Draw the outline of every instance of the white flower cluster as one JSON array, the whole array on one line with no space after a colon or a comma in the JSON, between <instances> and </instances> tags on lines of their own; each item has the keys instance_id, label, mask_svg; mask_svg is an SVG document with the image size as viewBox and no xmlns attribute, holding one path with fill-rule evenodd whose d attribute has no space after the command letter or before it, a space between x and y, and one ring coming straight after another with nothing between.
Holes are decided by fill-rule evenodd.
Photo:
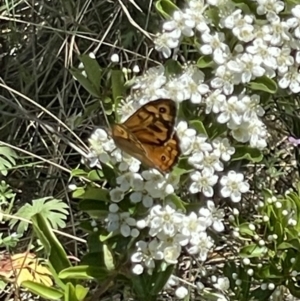
<instances>
[{"instance_id":1,"label":"white flower cluster","mask_svg":"<svg viewBox=\"0 0 300 301\"><path fill-rule=\"evenodd\" d=\"M224 216L224 211L221 209L217 209L212 201L207 201L207 208L201 208L198 215L193 212L188 215L182 213L169 205L164 206L158 205L154 206L151 210L149 216L145 219L137 222L137 227L141 229L148 227L150 236L153 238L150 242L142 241L138 241L136 245L136 252L132 255L131 260L134 265L133 270L134 274L139 274L143 273L145 268L150 275L155 267L156 260L163 260L169 264L176 264L184 247L188 253L193 255L201 261L205 261L209 252L214 244L212 238L208 235L206 231L208 227L212 227L216 231L220 232L224 230L224 226L222 221Z\"/></svg>"},{"instance_id":2,"label":"white flower cluster","mask_svg":"<svg viewBox=\"0 0 300 301\"><path fill-rule=\"evenodd\" d=\"M177 133L181 142L181 149L184 155L188 155L188 163L197 170L191 173L192 182L189 189L192 194L202 192L207 197L212 197L214 193L213 186L217 184L219 178L216 173L223 171L224 167L223 162L228 162L235 151L234 147L231 146L227 138L216 138L210 143L207 141L208 137L202 133L197 135L195 129L189 128L186 121L180 121L177 127ZM249 184L244 179L243 174L237 173L234 171L229 171L227 175L222 176L219 182L222 188L220 192L223 197L230 197L233 202L240 202L242 193L246 193L249 189Z\"/></svg>"},{"instance_id":3,"label":"white flower cluster","mask_svg":"<svg viewBox=\"0 0 300 301\"><path fill-rule=\"evenodd\" d=\"M237 85L246 84L264 75L274 80L281 89L287 89L289 93L300 93L300 76L299 72L300 60L300 5L296 5L291 10L291 16L279 16L278 14L284 10L284 2L276 0L252 0L257 7L256 12L260 15L265 15L265 22L257 21L253 14L246 13L236 7L231 0L189 0L185 9L175 11L171 19L163 24L163 33L158 35L155 42L157 50L162 52L165 57L170 57L172 49L178 48L183 38L188 37L198 38L199 52L205 56L210 55L214 64L213 77L204 81L204 74L198 71L192 74L188 72L167 85L176 87L179 92L174 99L178 101L189 99L194 103L206 103L206 113L212 112L219 114L218 122L227 124L235 139L240 142L250 142L250 145L261 149L265 147L267 133L265 127L260 118L265 113L259 105L259 95L247 95L245 91L236 96L234 90ZM225 34L229 30L236 39L236 43L232 50L225 37ZM216 27L213 21L209 16L211 9L218 13L220 27Z\"/></svg>"}]
</instances>

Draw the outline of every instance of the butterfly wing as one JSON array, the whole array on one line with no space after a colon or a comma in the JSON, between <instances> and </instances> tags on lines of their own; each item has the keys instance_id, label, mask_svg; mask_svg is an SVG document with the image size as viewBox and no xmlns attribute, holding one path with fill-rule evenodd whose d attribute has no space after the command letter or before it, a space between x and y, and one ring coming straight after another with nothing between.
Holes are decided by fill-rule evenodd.
<instances>
[{"instance_id":1,"label":"butterfly wing","mask_svg":"<svg viewBox=\"0 0 300 301\"><path fill-rule=\"evenodd\" d=\"M114 124L112 127L112 137L117 147L138 160L148 167L157 169L163 173L170 171L177 162L181 152L177 135L174 131L174 127L177 109L175 103L169 99L158 99L160 100L153 101L143 106L138 110L122 124Z\"/></svg>"},{"instance_id":2,"label":"butterfly wing","mask_svg":"<svg viewBox=\"0 0 300 301\"><path fill-rule=\"evenodd\" d=\"M175 102L170 99L157 99L159 100L152 101L146 104L139 109L123 123L129 131L142 143L149 143L161 146L170 139L173 133L177 110Z\"/></svg>"},{"instance_id":3,"label":"butterfly wing","mask_svg":"<svg viewBox=\"0 0 300 301\"><path fill-rule=\"evenodd\" d=\"M114 124L111 129L111 134L116 146L128 154L136 158L141 161L140 158L141 156L145 156L146 152L141 142L129 131L125 125L121 124Z\"/></svg>"},{"instance_id":4,"label":"butterfly wing","mask_svg":"<svg viewBox=\"0 0 300 301\"><path fill-rule=\"evenodd\" d=\"M147 155L144 158L146 159L140 161L149 167L155 168L163 173L171 171L171 170L178 161L181 153L179 138L175 132L172 137L162 146L157 146L150 144L143 144L144 149Z\"/></svg>"}]
</instances>

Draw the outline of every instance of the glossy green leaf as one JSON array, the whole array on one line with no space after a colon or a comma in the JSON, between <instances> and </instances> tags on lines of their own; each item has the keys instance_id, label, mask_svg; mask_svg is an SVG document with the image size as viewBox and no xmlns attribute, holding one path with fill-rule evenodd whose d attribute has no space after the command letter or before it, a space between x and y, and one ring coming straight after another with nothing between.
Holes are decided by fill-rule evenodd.
<instances>
[{"instance_id":1,"label":"glossy green leaf","mask_svg":"<svg viewBox=\"0 0 300 301\"><path fill-rule=\"evenodd\" d=\"M266 76L262 76L262 77L257 78L253 81L249 83L249 86L252 90L257 91L262 91L274 94L277 92L278 87L275 81Z\"/></svg>"},{"instance_id":2,"label":"glossy green leaf","mask_svg":"<svg viewBox=\"0 0 300 301\"><path fill-rule=\"evenodd\" d=\"M72 266L63 247L55 235L53 231L50 226L49 222L47 220L44 216L40 214L36 214L36 215L32 217L32 222L34 231L37 236L40 240L44 247L47 252L49 259L51 265L57 273L66 268Z\"/></svg>"},{"instance_id":3,"label":"glossy green leaf","mask_svg":"<svg viewBox=\"0 0 300 301\"><path fill-rule=\"evenodd\" d=\"M207 136L208 136L205 128L202 122L198 120L193 120L189 122L190 127L194 128L198 133L198 134L202 134L201 133L206 135Z\"/></svg>"},{"instance_id":4,"label":"glossy green leaf","mask_svg":"<svg viewBox=\"0 0 300 301\"><path fill-rule=\"evenodd\" d=\"M85 300L85 298L87 295L89 291L89 289L84 287L81 285L76 285L75 288L75 292L77 299L81 301L81 300Z\"/></svg>"},{"instance_id":5,"label":"glossy green leaf","mask_svg":"<svg viewBox=\"0 0 300 301\"><path fill-rule=\"evenodd\" d=\"M80 61L83 63L85 72L86 72L88 80L92 83L93 87L95 87L99 93L100 96L100 83L102 75L102 70L98 63L96 59L92 58L88 55L84 55L86 54L79 56Z\"/></svg>"},{"instance_id":6,"label":"glossy green leaf","mask_svg":"<svg viewBox=\"0 0 300 301\"><path fill-rule=\"evenodd\" d=\"M81 194L77 193L75 198L82 199L97 200L107 202L110 200L109 193L110 192L106 189L95 187L89 185L83 190L85 191ZM75 195L72 196L75 197Z\"/></svg>"},{"instance_id":7,"label":"glossy green leaf","mask_svg":"<svg viewBox=\"0 0 300 301\"><path fill-rule=\"evenodd\" d=\"M112 92L114 103L116 107L118 106L121 100L124 97L126 89L125 88L125 81L123 72L119 70L111 70L111 80ZM117 117L116 119L118 121L119 121Z\"/></svg>"},{"instance_id":8,"label":"glossy green leaf","mask_svg":"<svg viewBox=\"0 0 300 301\"><path fill-rule=\"evenodd\" d=\"M158 12L161 13L164 18L168 19L173 15L174 11L179 10L179 9L172 1L168 0L160 0L156 2L155 6Z\"/></svg>"},{"instance_id":9,"label":"glossy green leaf","mask_svg":"<svg viewBox=\"0 0 300 301\"><path fill-rule=\"evenodd\" d=\"M112 252L107 244L103 244L103 249L104 261L106 269L109 271L115 270L115 268L113 252Z\"/></svg>"},{"instance_id":10,"label":"glossy green leaf","mask_svg":"<svg viewBox=\"0 0 300 301\"><path fill-rule=\"evenodd\" d=\"M210 68L214 66L215 65L214 61L213 61L211 56L202 56L198 59L197 63L197 67L201 68L199 69L206 68Z\"/></svg>"},{"instance_id":11,"label":"glossy green leaf","mask_svg":"<svg viewBox=\"0 0 300 301\"><path fill-rule=\"evenodd\" d=\"M236 146L235 148L235 152L232 156L231 162L232 161L236 161L240 160L245 159L249 161L257 163L261 161L263 158L263 156L260 150L246 146L242 145L240 146Z\"/></svg>"},{"instance_id":12,"label":"glossy green leaf","mask_svg":"<svg viewBox=\"0 0 300 301\"><path fill-rule=\"evenodd\" d=\"M74 68L73 68L69 70L71 71L70 72L78 81L89 93L95 97L99 98L101 97L100 90L100 85L99 87L95 87L89 80L89 79L84 76L81 71Z\"/></svg>"},{"instance_id":13,"label":"glossy green leaf","mask_svg":"<svg viewBox=\"0 0 300 301\"><path fill-rule=\"evenodd\" d=\"M255 244L252 244L241 248L240 253L241 256L244 257L252 258L255 257L259 257L264 256L267 250L267 247L263 246L264 247L261 247Z\"/></svg>"},{"instance_id":14,"label":"glossy green leaf","mask_svg":"<svg viewBox=\"0 0 300 301\"><path fill-rule=\"evenodd\" d=\"M31 281L23 281L21 286L27 289L34 294L37 295L46 300L61 300L61 299L63 296L63 292L57 289L45 286L46 285L41 284Z\"/></svg>"},{"instance_id":15,"label":"glossy green leaf","mask_svg":"<svg viewBox=\"0 0 300 301\"><path fill-rule=\"evenodd\" d=\"M180 74L182 71L182 67L178 61L177 60L169 59L169 61L168 59L164 65L165 69L165 73L167 77L168 78L172 77L172 76Z\"/></svg>"},{"instance_id":16,"label":"glossy green leaf","mask_svg":"<svg viewBox=\"0 0 300 301\"><path fill-rule=\"evenodd\" d=\"M88 280L93 279L104 280L109 276L111 275L107 270L106 268L97 266L79 265L77 266L68 268L64 270L63 270L59 273L59 277L62 279L75 279Z\"/></svg>"}]
</instances>

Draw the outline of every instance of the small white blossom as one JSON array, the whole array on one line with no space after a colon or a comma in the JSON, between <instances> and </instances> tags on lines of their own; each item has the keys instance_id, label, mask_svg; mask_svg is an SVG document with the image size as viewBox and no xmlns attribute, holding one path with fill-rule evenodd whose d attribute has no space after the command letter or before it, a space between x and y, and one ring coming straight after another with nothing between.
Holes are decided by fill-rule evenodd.
<instances>
[{"instance_id":1,"label":"small white blossom","mask_svg":"<svg viewBox=\"0 0 300 301\"><path fill-rule=\"evenodd\" d=\"M242 173L237 173L234 171L229 171L227 175L228 176L223 176L220 181L220 183L223 187L220 192L223 197L230 197L233 202L240 202L242 195L242 193L244 193L248 192L250 186L249 185L245 180L244 182L244 177Z\"/></svg>"},{"instance_id":2,"label":"small white blossom","mask_svg":"<svg viewBox=\"0 0 300 301\"><path fill-rule=\"evenodd\" d=\"M180 121L177 126L176 129L177 134L180 140L180 146L182 153L182 154L187 155L192 151L192 147L195 140L196 134L196 130L192 128L188 128L188 123L185 121Z\"/></svg>"},{"instance_id":3,"label":"small white blossom","mask_svg":"<svg viewBox=\"0 0 300 301\"><path fill-rule=\"evenodd\" d=\"M116 53L114 53L111 57L111 62L116 63L120 62L119 61L119 55Z\"/></svg>"},{"instance_id":4,"label":"small white blossom","mask_svg":"<svg viewBox=\"0 0 300 301\"><path fill-rule=\"evenodd\" d=\"M201 37L204 44L200 46L200 50L204 55L208 55L212 54L213 56L213 60L218 64L223 64L226 60L230 51L228 45L224 44L225 39L225 35L221 32L217 32L213 35L212 35L208 32L204 32Z\"/></svg>"},{"instance_id":5,"label":"small white blossom","mask_svg":"<svg viewBox=\"0 0 300 301\"><path fill-rule=\"evenodd\" d=\"M188 292L187 288L183 287L185 286L181 286L177 288L175 292L175 294L178 299L182 299L186 298L187 294L188 296Z\"/></svg>"},{"instance_id":6,"label":"small white blossom","mask_svg":"<svg viewBox=\"0 0 300 301\"><path fill-rule=\"evenodd\" d=\"M215 231L220 232L224 231L225 228L223 222L225 214L223 209L217 209L215 206L214 202L210 200L208 200L207 203L207 208L202 207L199 211L200 216L204 217L208 225L212 227Z\"/></svg>"},{"instance_id":7,"label":"small white blossom","mask_svg":"<svg viewBox=\"0 0 300 301\"><path fill-rule=\"evenodd\" d=\"M195 23L193 20L189 19L187 15L185 15L182 11L178 10L177 10L173 13L172 20L164 23L163 28L165 31L169 32L174 39L179 39L181 35L185 36L190 37L194 35L193 29L195 25Z\"/></svg>"},{"instance_id":8,"label":"small white blossom","mask_svg":"<svg viewBox=\"0 0 300 301\"><path fill-rule=\"evenodd\" d=\"M231 157L235 152L235 148L230 145L228 138L224 138L222 139L218 137L219 138L214 139L212 143L212 144L214 148L213 152L224 161L227 162L229 161Z\"/></svg>"},{"instance_id":9,"label":"small white blossom","mask_svg":"<svg viewBox=\"0 0 300 301\"><path fill-rule=\"evenodd\" d=\"M195 193L201 192L207 197L212 197L214 193L213 189L212 187L216 184L218 180L218 176L213 174L213 171L210 169L205 169L201 172L197 171L191 174L191 180L194 182L190 185L190 189L189 187L190 192L194 194Z\"/></svg>"},{"instance_id":10,"label":"small white blossom","mask_svg":"<svg viewBox=\"0 0 300 301\"><path fill-rule=\"evenodd\" d=\"M214 244L212 239L209 236L208 237L206 232L200 232L198 236L194 236L191 240L191 245L187 250L189 254L196 255L199 259L200 260L204 262L207 258L207 255L210 250L213 246Z\"/></svg>"},{"instance_id":11,"label":"small white blossom","mask_svg":"<svg viewBox=\"0 0 300 301\"><path fill-rule=\"evenodd\" d=\"M160 205L156 205L151 209L150 214L150 225L149 223L150 229L149 233L151 236L155 236L160 232L164 232L167 236L172 236L176 234L178 230L178 227L182 224L183 216L181 213L176 212L173 208L168 205L167 204L164 208Z\"/></svg>"}]
</instances>

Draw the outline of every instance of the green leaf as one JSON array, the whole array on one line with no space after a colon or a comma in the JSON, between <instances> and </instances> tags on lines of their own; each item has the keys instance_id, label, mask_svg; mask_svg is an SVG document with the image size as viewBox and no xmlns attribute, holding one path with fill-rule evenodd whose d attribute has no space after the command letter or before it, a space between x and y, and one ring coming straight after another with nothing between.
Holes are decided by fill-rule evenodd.
<instances>
[{"instance_id":1,"label":"green leaf","mask_svg":"<svg viewBox=\"0 0 300 301\"><path fill-rule=\"evenodd\" d=\"M88 280L93 279L104 280L109 276L111 275L107 270L106 268L97 266L79 265L77 266L68 268L64 270L63 270L59 273L59 277L62 279L75 279Z\"/></svg>"},{"instance_id":2,"label":"green leaf","mask_svg":"<svg viewBox=\"0 0 300 301\"><path fill-rule=\"evenodd\" d=\"M112 187L116 187L116 179L117 175L113 168L106 164L105 165L102 161L101 165L103 173L105 178L108 182L111 188Z\"/></svg>"},{"instance_id":3,"label":"green leaf","mask_svg":"<svg viewBox=\"0 0 300 301\"><path fill-rule=\"evenodd\" d=\"M109 245L103 244L103 248L104 262L106 269L109 271L115 270L114 258L113 254L110 250L108 246Z\"/></svg>"},{"instance_id":4,"label":"green leaf","mask_svg":"<svg viewBox=\"0 0 300 301\"><path fill-rule=\"evenodd\" d=\"M262 77L257 78L253 81L249 83L249 86L252 90L268 92L268 93L275 94L277 91L278 87L275 81L266 76L262 76Z\"/></svg>"},{"instance_id":5,"label":"green leaf","mask_svg":"<svg viewBox=\"0 0 300 301\"><path fill-rule=\"evenodd\" d=\"M159 294L162 291L168 280L172 274L174 269L174 265L170 265L163 271L164 272L160 271L156 273L154 272L152 275L151 279L153 284L151 287L151 289L150 294L155 296Z\"/></svg>"},{"instance_id":6,"label":"green leaf","mask_svg":"<svg viewBox=\"0 0 300 301\"><path fill-rule=\"evenodd\" d=\"M189 122L190 127L194 128L198 133L199 134L201 133L206 135L207 136L208 136L205 128L202 122L198 120L193 120Z\"/></svg>"},{"instance_id":7,"label":"green leaf","mask_svg":"<svg viewBox=\"0 0 300 301\"><path fill-rule=\"evenodd\" d=\"M32 205L30 204L26 204L17 211L16 216L29 220L35 215L39 213L46 217L54 229L63 228L66 226L65 220L66 220L68 213L68 205L61 201L62 200L54 199L51 197L44 197L46 198L37 199L32 201ZM24 221L20 221L16 219L12 219L10 222L10 226L12 227L19 222L17 229L17 233L23 233L28 227L28 223Z\"/></svg>"},{"instance_id":8,"label":"green leaf","mask_svg":"<svg viewBox=\"0 0 300 301\"><path fill-rule=\"evenodd\" d=\"M197 64L197 65L200 69L213 67L215 65L214 61L213 61L211 56L202 56L198 59Z\"/></svg>"},{"instance_id":9,"label":"green leaf","mask_svg":"<svg viewBox=\"0 0 300 301\"><path fill-rule=\"evenodd\" d=\"M100 90L100 86L96 87L91 83L89 79L84 76L81 71L74 68L71 68L69 71L88 92L92 95L97 98L100 98L101 96Z\"/></svg>"},{"instance_id":10,"label":"green leaf","mask_svg":"<svg viewBox=\"0 0 300 301\"><path fill-rule=\"evenodd\" d=\"M185 208L183 200L178 196L174 193L172 194L167 196L165 200L166 203L172 202L176 207L177 209L181 209L184 213L186 212L186 208Z\"/></svg>"},{"instance_id":11,"label":"green leaf","mask_svg":"<svg viewBox=\"0 0 300 301\"><path fill-rule=\"evenodd\" d=\"M266 246L261 247L255 244L252 244L241 248L240 252L240 256L243 257L247 257L251 258L258 257L263 257L267 250L268 250Z\"/></svg>"},{"instance_id":12,"label":"green leaf","mask_svg":"<svg viewBox=\"0 0 300 301\"><path fill-rule=\"evenodd\" d=\"M33 228L35 233L38 237L42 243L49 258L49 262L53 268L53 270L57 273L66 268L71 266L71 264L67 257L67 255L64 249L55 235L52 230L49 223L46 218L42 214L38 213L32 217Z\"/></svg>"},{"instance_id":13,"label":"green leaf","mask_svg":"<svg viewBox=\"0 0 300 301\"><path fill-rule=\"evenodd\" d=\"M83 200L79 202L79 206L78 206L80 210L88 213L91 217L98 218L102 217L103 219L108 213L108 205L100 200L92 200L86 199L88 200Z\"/></svg>"},{"instance_id":14,"label":"green leaf","mask_svg":"<svg viewBox=\"0 0 300 301\"><path fill-rule=\"evenodd\" d=\"M88 173L88 179L94 182L97 181L103 180L103 173L100 169L94 170L96 169L92 170Z\"/></svg>"},{"instance_id":15,"label":"green leaf","mask_svg":"<svg viewBox=\"0 0 300 301\"><path fill-rule=\"evenodd\" d=\"M1 141L0 143L0 173L4 176L6 176L8 174L8 170L14 166L16 165L15 157L16 158L18 158L18 156L14 150L6 146L1 145Z\"/></svg>"},{"instance_id":16,"label":"green leaf","mask_svg":"<svg viewBox=\"0 0 300 301\"><path fill-rule=\"evenodd\" d=\"M253 148L252 148L248 146L241 145L235 147L235 152L232 156L231 161L236 161L244 159L248 160L252 162L258 163L259 162L263 159L263 156L260 150Z\"/></svg>"},{"instance_id":17,"label":"green leaf","mask_svg":"<svg viewBox=\"0 0 300 301\"><path fill-rule=\"evenodd\" d=\"M42 284L37 283L32 281L23 281L22 283L22 287L26 288L31 292L36 295L46 300L61 300L61 299L63 296L63 292L58 290L54 288L48 287Z\"/></svg>"},{"instance_id":18,"label":"green leaf","mask_svg":"<svg viewBox=\"0 0 300 301\"><path fill-rule=\"evenodd\" d=\"M168 78L172 77L172 76L180 74L182 71L182 67L178 61L176 60L171 59L167 60L164 66L165 68L165 73L167 77Z\"/></svg>"},{"instance_id":19,"label":"green leaf","mask_svg":"<svg viewBox=\"0 0 300 301\"><path fill-rule=\"evenodd\" d=\"M100 95L100 83L102 75L102 70L98 63L96 59L92 58L88 55L80 55L79 58L80 60L83 64L84 65L84 69L87 75L87 78L91 83L99 92Z\"/></svg>"},{"instance_id":20,"label":"green leaf","mask_svg":"<svg viewBox=\"0 0 300 301\"><path fill-rule=\"evenodd\" d=\"M76 285L75 287L75 291L77 299L80 300L85 300L85 298L87 295L89 291L89 289L84 287L81 285Z\"/></svg>"},{"instance_id":21,"label":"green leaf","mask_svg":"<svg viewBox=\"0 0 300 301\"><path fill-rule=\"evenodd\" d=\"M125 84L124 75L122 71L118 70L111 70L111 79L112 93L115 106L117 108L122 98L124 97L125 93ZM117 120L118 122L118 117Z\"/></svg>"},{"instance_id":22,"label":"green leaf","mask_svg":"<svg viewBox=\"0 0 300 301\"><path fill-rule=\"evenodd\" d=\"M94 187L90 185L87 185L83 192L80 188L80 194L78 193L76 194L76 198L81 199L99 200L107 202L110 200L109 193L110 192L106 189L98 188L99 187ZM74 194L73 197L75 197Z\"/></svg>"},{"instance_id":23,"label":"green leaf","mask_svg":"<svg viewBox=\"0 0 300 301\"><path fill-rule=\"evenodd\" d=\"M168 19L173 15L174 11L179 10L179 9L172 1L168 0L160 0L156 2L155 6L158 12L161 13L164 18Z\"/></svg>"}]
</instances>

